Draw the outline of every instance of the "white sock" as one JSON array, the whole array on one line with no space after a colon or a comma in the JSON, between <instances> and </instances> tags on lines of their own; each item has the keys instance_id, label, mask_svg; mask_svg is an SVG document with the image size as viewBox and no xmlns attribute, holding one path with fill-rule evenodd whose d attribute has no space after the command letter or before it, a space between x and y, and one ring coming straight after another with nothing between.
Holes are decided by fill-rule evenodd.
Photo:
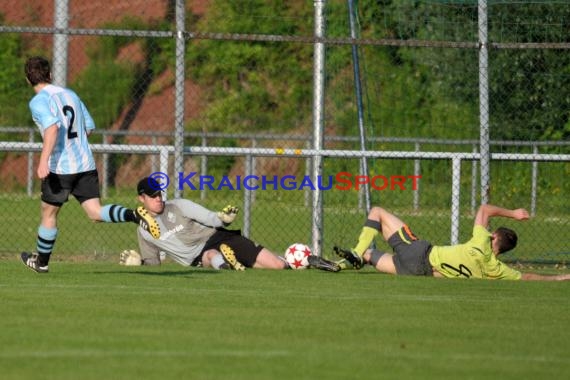
<instances>
[{"instance_id":1,"label":"white sock","mask_svg":"<svg viewBox=\"0 0 570 380\"><path fill-rule=\"evenodd\" d=\"M217 253L216 255L211 258L210 262L213 268L217 270L223 269L222 267L223 265L227 265L225 260L221 253Z\"/></svg>"}]
</instances>

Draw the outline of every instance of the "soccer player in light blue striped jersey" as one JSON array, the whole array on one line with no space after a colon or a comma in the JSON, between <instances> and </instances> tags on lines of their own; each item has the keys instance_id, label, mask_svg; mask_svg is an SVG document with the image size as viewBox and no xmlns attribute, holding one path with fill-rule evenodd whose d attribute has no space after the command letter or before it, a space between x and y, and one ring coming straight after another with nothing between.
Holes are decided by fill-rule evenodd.
<instances>
[{"instance_id":1,"label":"soccer player in light blue striped jersey","mask_svg":"<svg viewBox=\"0 0 570 380\"><path fill-rule=\"evenodd\" d=\"M21 259L29 268L39 273L48 273L48 264L58 234L57 217L59 210L68 199L70 194L78 200L89 218L95 221L116 223L125 222L133 222L138 224L156 238L160 236L159 226L151 215L142 207L132 210L116 204L102 206L100 202L99 183L95 161L88 142L88 136L95 128L95 124L86 107L76 93L69 89L51 84L50 64L46 58L36 56L28 59L25 64L25 73L27 81L33 88L36 94L29 103L33 121L37 124L42 136L43 144L36 173L41 182L41 221L37 233L36 252L22 252Z\"/></svg>"}]
</instances>

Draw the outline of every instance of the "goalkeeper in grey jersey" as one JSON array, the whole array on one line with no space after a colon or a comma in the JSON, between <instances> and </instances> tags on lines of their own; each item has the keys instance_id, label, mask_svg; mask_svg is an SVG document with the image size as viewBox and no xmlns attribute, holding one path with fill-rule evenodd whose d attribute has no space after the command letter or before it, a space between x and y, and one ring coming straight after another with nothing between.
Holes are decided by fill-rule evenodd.
<instances>
[{"instance_id":1,"label":"goalkeeper in grey jersey","mask_svg":"<svg viewBox=\"0 0 570 380\"><path fill-rule=\"evenodd\" d=\"M137 187L138 198L150 215L152 215L160 227L161 235L159 239L155 239L141 227L137 229L140 254L140 260L136 251L124 251L121 255L121 263L135 265L139 262L143 265L159 265L161 252L182 265L209 267L216 269L227 269L242 270L246 268L288 269L289 265L284 259L265 248L242 236L239 230L229 230L225 228L235 219L238 209L233 206L228 206L216 213L186 199L178 199L163 201L160 184L150 176L140 180ZM337 264L314 255L310 262L311 266L333 272L340 270Z\"/></svg>"}]
</instances>

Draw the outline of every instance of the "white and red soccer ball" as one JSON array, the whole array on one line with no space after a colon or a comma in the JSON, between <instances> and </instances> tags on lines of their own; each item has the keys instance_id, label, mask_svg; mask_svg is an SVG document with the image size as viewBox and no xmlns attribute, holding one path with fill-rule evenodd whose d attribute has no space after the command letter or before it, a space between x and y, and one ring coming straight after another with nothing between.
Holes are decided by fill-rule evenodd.
<instances>
[{"instance_id":1,"label":"white and red soccer ball","mask_svg":"<svg viewBox=\"0 0 570 380\"><path fill-rule=\"evenodd\" d=\"M308 258L312 253L311 249L307 245L300 243L294 243L287 248L284 254L285 259L292 269L298 270L307 268L309 265Z\"/></svg>"}]
</instances>

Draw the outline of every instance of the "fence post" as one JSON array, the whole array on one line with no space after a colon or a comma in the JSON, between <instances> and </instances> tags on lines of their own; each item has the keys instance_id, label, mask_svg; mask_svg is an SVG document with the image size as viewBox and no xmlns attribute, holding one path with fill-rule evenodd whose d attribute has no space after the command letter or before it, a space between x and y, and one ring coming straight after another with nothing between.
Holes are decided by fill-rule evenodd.
<instances>
[{"instance_id":1,"label":"fence post","mask_svg":"<svg viewBox=\"0 0 570 380\"><path fill-rule=\"evenodd\" d=\"M471 193L471 214L474 215L477 208L476 197L477 199L477 171L478 161L476 160L472 160L472 170ZM477 153L477 148L476 144L473 144L473 150L472 148L473 153Z\"/></svg>"},{"instance_id":2,"label":"fence post","mask_svg":"<svg viewBox=\"0 0 570 380\"><path fill-rule=\"evenodd\" d=\"M459 228L460 206L460 190L461 162L461 158L455 156L452 160L452 188L451 211L451 240L450 244L453 245L458 244Z\"/></svg>"},{"instance_id":3,"label":"fence post","mask_svg":"<svg viewBox=\"0 0 570 380\"><path fill-rule=\"evenodd\" d=\"M530 216L533 217L536 215L537 190L538 165L538 161L533 161L532 164L532 176L531 195L531 199ZM533 145L533 154L538 154L538 147L537 145Z\"/></svg>"},{"instance_id":4,"label":"fence post","mask_svg":"<svg viewBox=\"0 0 570 380\"><path fill-rule=\"evenodd\" d=\"M317 42L314 44L313 75L314 80L313 85L313 149L319 151L323 149L324 115L325 51L325 46L323 42ZM312 245L313 253L318 256L322 255L323 214L322 195L321 191L318 187L313 191L312 206ZM315 11L314 32L316 38L325 38L325 0L314 0ZM322 156L317 154L312 157L313 163L312 168L313 176L312 174L313 183L317 183L318 179L322 174Z\"/></svg>"},{"instance_id":5,"label":"fence post","mask_svg":"<svg viewBox=\"0 0 570 380\"><path fill-rule=\"evenodd\" d=\"M203 176L207 175L208 169L208 156L206 155L202 155L201 158L201 176ZM208 144L206 135L204 133L201 140L201 146L206 148ZM206 186L203 186L205 187L201 189L200 194L200 199L205 201L206 197Z\"/></svg>"},{"instance_id":6,"label":"fence post","mask_svg":"<svg viewBox=\"0 0 570 380\"><path fill-rule=\"evenodd\" d=\"M357 44L352 44L353 75L354 77L356 101L357 101L358 120L360 143L360 147L361 151L366 151L366 136L364 124L362 94L358 48ZM366 182L359 192L359 209L364 209L364 213L368 214L371 206L370 195L370 186ZM355 11L353 5L353 0L348 0L348 4L350 27L350 32L351 38L356 39L358 36L356 32L356 20ZM369 176L367 157L363 156L360 160L360 167L361 175ZM362 208L363 196L365 205Z\"/></svg>"},{"instance_id":7,"label":"fence post","mask_svg":"<svg viewBox=\"0 0 570 380\"><path fill-rule=\"evenodd\" d=\"M185 30L185 0L176 0L175 8L176 10L176 40L175 53L176 57L175 62L175 107L174 111L175 115L174 154L174 173L181 172L184 170L184 131L185 87L185 38L184 34ZM182 190L175 186L174 195L175 198L180 198L182 195Z\"/></svg>"},{"instance_id":8,"label":"fence post","mask_svg":"<svg viewBox=\"0 0 570 380\"><path fill-rule=\"evenodd\" d=\"M413 191L413 209L416 213L419 209L420 187L420 185L421 181L417 181L417 187L415 191ZM421 170L420 161L421 160L418 159L414 160L414 174L418 179L421 174ZM420 143L416 141L415 146L415 151L418 152L420 151Z\"/></svg>"},{"instance_id":9,"label":"fence post","mask_svg":"<svg viewBox=\"0 0 570 380\"><path fill-rule=\"evenodd\" d=\"M254 175L255 175L256 171L256 156L252 155L250 156L251 160L251 174ZM256 197L256 192L251 192L251 198L250 200L251 204L255 203ZM257 146L257 141L254 137L252 140L252 148L256 148Z\"/></svg>"},{"instance_id":10,"label":"fence post","mask_svg":"<svg viewBox=\"0 0 570 380\"><path fill-rule=\"evenodd\" d=\"M244 196L243 225L242 232L244 236L249 238L250 234L251 214L251 206L252 190L251 190L244 186ZM252 154L247 154L245 162L245 174L244 178L248 178L248 176L252 175Z\"/></svg>"},{"instance_id":11,"label":"fence post","mask_svg":"<svg viewBox=\"0 0 570 380\"><path fill-rule=\"evenodd\" d=\"M490 170L489 111L489 93L488 48L488 34L487 11L487 0L479 0L478 11L478 21L480 46L479 53L479 69L480 129L480 159L481 181L481 204L488 204L490 193Z\"/></svg>"},{"instance_id":12,"label":"fence post","mask_svg":"<svg viewBox=\"0 0 570 380\"><path fill-rule=\"evenodd\" d=\"M64 33L54 33L53 38L53 60L52 64L53 78L53 82L58 85L65 87L67 82L68 45L68 35ZM64 30L68 29L69 11L69 0L55 0L54 5L54 27L59 30Z\"/></svg>"},{"instance_id":13,"label":"fence post","mask_svg":"<svg viewBox=\"0 0 570 380\"><path fill-rule=\"evenodd\" d=\"M166 146L162 146L159 148L160 160L160 172L164 173L168 173L168 166L169 156L168 147ZM164 192L163 190L163 200L166 201L167 199L167 190L166 188ZM177 181L178 179L178 173L175 173L175 175L171 177L171 180ZM175 195L178 188L177 183L173 183L175 184L171 184L175 189Z\"/></svg>"},{"instance_id":14,"label":"fence post","mask_svg":"<svg viewBox=\"0 0 570 380\"><path fill-rule=\"evenodd\" d=\"M102 199L107 198L108 194L108 184L109 172L108 174L109 166L109 153L103 153L102 158L102 180L101 189ZM109 143L108 138L108 134L107 136L106 130L103 130L102 135L102 143L106 145Z\"/></svg>"},{"instance_id":15,"label":"fence post","mask_svg":"<svg viewBox=\"0 0 570 380\"><path fill-rule=\"evenodd\" d=\"M28 152L28 158L27 179L27 193L28 197L31 197L33 192L33 180L34 176L33 169L34 168L33 163L33 159L34 155L32 151ZM31 127L29 130L29 142L32 143L34 142L34 131Z\"/></svg>"},{"instance_id":16,"label":"fence post","mask_svg":"<svg viewBox=\"0 0 570 380\"><path fill-rule=\"evenodd\" d=\"M306 158L305 161L305 176L309 179L312 171L312 161L310 158ZM305 207L309 207L310 202L311 198L311 192L310 190L307 186L304 190L304 205ZM310 149L310 141L307 141L305 145L305 149Z\"/></svg>"}]
</instances>

